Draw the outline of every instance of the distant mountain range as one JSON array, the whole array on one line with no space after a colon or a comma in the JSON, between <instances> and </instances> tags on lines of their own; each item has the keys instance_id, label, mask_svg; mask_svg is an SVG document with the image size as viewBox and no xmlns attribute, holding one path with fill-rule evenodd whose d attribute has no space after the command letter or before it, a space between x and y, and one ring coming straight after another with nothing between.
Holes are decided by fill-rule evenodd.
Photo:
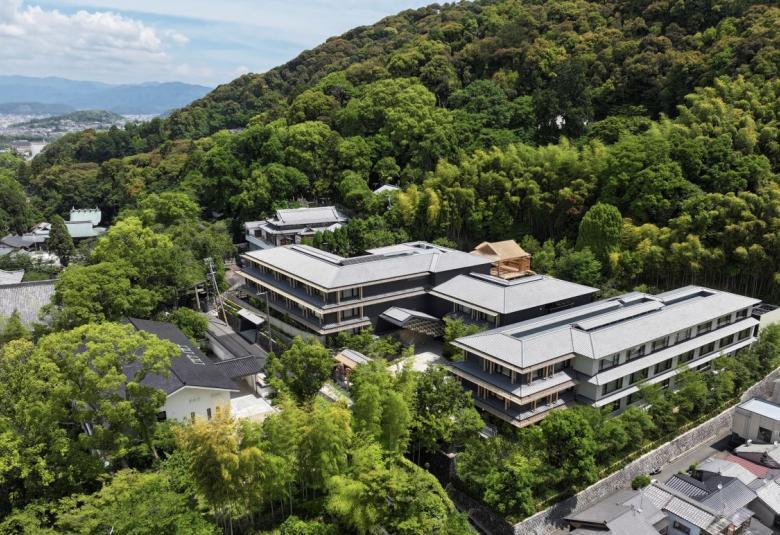
<instances>
[{"instance_id":1,"label":"distant mountain range","mask_svg":"<svg viewBox=\"0 0 780 535\"><path fill-rule=\"evenodd\" d=\"M40 78L12 75L0 75L0 113L41 114L61 114L76 110L92 110L99 109L121 114L162 114L183 106L205 95L211 88L204 86L174 82L152 82L148 83L115 85L89 81L77 81L54 77Z\"/></svg>"}]
</instances>

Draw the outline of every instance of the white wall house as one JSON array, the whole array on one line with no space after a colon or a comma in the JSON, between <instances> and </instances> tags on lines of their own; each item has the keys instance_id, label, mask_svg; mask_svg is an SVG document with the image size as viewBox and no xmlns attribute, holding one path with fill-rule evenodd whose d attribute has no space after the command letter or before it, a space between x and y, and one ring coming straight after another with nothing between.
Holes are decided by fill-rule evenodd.
<instances>
[{"instance_id":1,"label":"white wall house","mask_svg":"<svg viewBox=\"0 0 780 535\"><path fill-rule=\"evenodd\" d=\"M182 350L180 355L172 360L169 376L149 375L143 380L143 384L163 390L167 394L167 399L158 416L162 420L176 420L180 421L196 418L210 419L217 415L218 410L229 409L231 402L231 393L239 391L238 385L226 374L224 369L213 363L173 324L148 320L130 318L130 323L138 330L148 332L177 345Z\"/></svg>"},{"instance_id":2,"label":"white wall house","mask_svg":"<svg viewBox=\"0 0 780 535\"><path fill-rule=\"evenodd\" d=\"M199 418L209 419L214 416L220 411L230 407L231 402L230 391L223 389L186 386L173 393L168 395L162 411L167 420L183 421L188 419Z\"/></svg>"}]
</instances>

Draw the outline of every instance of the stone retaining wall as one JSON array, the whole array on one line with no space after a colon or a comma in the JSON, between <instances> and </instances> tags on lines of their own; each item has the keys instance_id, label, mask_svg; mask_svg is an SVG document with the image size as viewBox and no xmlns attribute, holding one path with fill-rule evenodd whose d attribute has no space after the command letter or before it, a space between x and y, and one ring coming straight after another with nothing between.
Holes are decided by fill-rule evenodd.
<instances>
[{"instance_id":1,"label":"stone retaining wall","mask_svg":"<svg viewBox=\"0 0 780 535\"><path fill-rule=\"evenodd\" d=\"M630 463L624 468L602 479L574 496L556 504L514 525L511 532L517 535L544 535L556 528L560 528L562 519L567 516L584 510L619 489L630 487L631 481L638 475L648 473L657 467L666 464L717 435L725 429L730 429L735 408L734 405L718 415ZM747 390L741 397L742 401L755 397L771 397L774 382L780 375L780 367L772 372L764 379ZM497 534L506 532L497 530Z\"/></svg>"}]
</instances>

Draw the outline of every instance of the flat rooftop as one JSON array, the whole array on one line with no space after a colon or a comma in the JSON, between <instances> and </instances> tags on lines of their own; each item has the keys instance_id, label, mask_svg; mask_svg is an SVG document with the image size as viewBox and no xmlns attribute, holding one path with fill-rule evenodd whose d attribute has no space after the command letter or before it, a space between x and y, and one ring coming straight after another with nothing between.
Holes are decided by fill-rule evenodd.
<instances>
[{"instance_id":1,"label":"flat rooftop","mask_svg":"<svg viewBox=\"0 0 780 535\"><path fill-rule=\"evenodd\" d=\"M410 242L397 245L369 250L366 255L348 258L333 254L305 245L290 245L249 252L243 255L247 258L310 284L326 289L334 289L357 286L392 279L425 275L457 269L464 269L490 264L489 260L460 251L438 246L425 242Z\"/></svg>"},{"instance_id":2,"label":"flat rooftop","mask_svg":"<svg viewBox=\"0 0 780 535\"><path fill-rule=\"evenodd\" d=\"M746 411L778 421L780 421L780 405L777 404L770 401L758 398L753 398L739 405L738 408L742 409Z\"/></svg>"}]
</instances>

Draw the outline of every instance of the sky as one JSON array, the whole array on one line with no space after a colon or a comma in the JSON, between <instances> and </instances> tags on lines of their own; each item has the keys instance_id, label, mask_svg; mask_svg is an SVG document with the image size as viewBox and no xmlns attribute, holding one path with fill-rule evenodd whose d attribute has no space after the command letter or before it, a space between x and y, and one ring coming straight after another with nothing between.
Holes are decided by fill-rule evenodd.
<instances>
[{"instance_id":1,"label":"sky","mask_svg":"<svg viewBox=\"0 0 780 535\"><path fill-rule=\"evenodd\" d=\"M246 72L263 72L294 58L302 51L313 47L356 26L367 25L405 9L427 5L434 0L101 0L45 0L40 2L21 0L0 0L0 73L33 76L51 76L116 83L136 83L152 81L180 81L211 86L227 82Z\"/></svg>"}]
</instances>

